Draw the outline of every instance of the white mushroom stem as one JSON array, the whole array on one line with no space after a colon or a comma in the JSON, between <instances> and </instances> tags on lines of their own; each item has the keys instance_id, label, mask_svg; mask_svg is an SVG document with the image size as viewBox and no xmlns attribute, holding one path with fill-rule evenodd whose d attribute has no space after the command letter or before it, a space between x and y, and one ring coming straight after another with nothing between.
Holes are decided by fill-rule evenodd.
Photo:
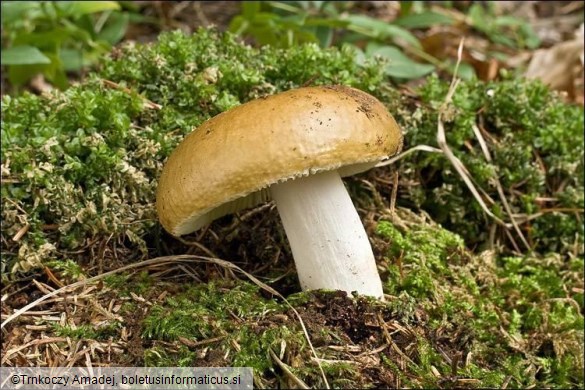
<instances>
[{"instance_id":1,"label":"white mushroom stem","mask_svg":"<svg viewBox=\"0 0 585 390\"><path fill-rule=\"evenodd\" d=\"M367 235L350 197L337 171L330 171L277 184L271 187L271 194L274 199L290 244L302 290L323 289L343 290L350 293L355 291L360 294L372 296L383 299L383 291L374 256Z\"/></svg>"}]
</instances>

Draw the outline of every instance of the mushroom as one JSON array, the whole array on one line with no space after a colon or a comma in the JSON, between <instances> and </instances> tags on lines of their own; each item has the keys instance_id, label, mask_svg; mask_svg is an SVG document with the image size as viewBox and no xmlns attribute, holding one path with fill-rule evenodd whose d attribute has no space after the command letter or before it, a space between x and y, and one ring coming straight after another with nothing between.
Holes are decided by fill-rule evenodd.
<instances>
[{"instance_id":1,"label":"mushroom","mask_svg":"<svg viewBox=\"0 0 585 390\"><path fill-rule=\"evenodd\" d=\"M222 113L206 121L184 139L170 156L163 169L157 191L156 207L162 225L171 235L179 236L193 232L220 217L274 199L290 244L302 290L323 289L338 290L383 298L382 286L369 240L361 221L341 178L370 169L379 161L399 152L402 146L402 134L394 119L375 97L356 89L338 85L299 88L249 102Z\"/></svg>"}]
</instances>

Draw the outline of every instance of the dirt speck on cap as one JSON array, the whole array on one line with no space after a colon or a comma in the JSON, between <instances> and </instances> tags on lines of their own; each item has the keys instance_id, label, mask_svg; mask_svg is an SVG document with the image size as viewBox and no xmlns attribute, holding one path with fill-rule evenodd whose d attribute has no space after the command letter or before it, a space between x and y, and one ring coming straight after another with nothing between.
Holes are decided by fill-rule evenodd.
<instances>
[{"instance_id":1,"label":"dirt speck on cap","mask_svg":"<svg viewBox=\"0 0 585 390\"><path fill-rule=\"evenodd\" d=\"M350 97L354 100L357 105L357 109L356 112L360 111L364 113L368 118L373 118L376 114L372 111L372 106L378 103L376 99L369 95L356 89L341 85L335 85L331 86L327 86L326 88L331 89L344 94Z\"/></svg>"}]
</instances>

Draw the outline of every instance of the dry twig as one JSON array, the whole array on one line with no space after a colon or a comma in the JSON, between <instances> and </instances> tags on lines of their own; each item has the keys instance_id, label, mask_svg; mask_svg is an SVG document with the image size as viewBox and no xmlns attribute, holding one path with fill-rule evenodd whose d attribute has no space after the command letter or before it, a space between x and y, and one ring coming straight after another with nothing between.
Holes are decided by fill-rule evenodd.
<instances>
[{"instance_id":1,"label":"dry twig","mask_svg":"<svg viewBox=\"0 0 585 390\"><path fill-rule=\"evenodd\" d=\"M299 378L290 370L288 365L287 365L280 359L278 357L272 350L273 349L269 349L269 353L272 358L288 377L292 379L297 386L302 389L310 389L310 387L303 381Z\"/></svg>"}]
</instances>

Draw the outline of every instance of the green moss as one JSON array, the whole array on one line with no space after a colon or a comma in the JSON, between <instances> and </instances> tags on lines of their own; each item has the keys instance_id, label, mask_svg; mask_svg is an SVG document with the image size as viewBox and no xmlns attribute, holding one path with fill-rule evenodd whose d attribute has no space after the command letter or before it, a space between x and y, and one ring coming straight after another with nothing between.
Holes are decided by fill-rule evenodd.
<instances>
[{"instance_id":1,"label":"green moss","mask_svg":"<svg viewBox=\"0 0 585 390\"><path fill-rule=\"evenodd\" d=\"M130 239L143 236L153 224L153 210L145 207L151 200L153 187L147 178L153 171L147 167L153 163L134 160L127 151L148 148L148 133L137 136L137 128L129 125L136 121L142 109L142 101L135 95L103 88L96 80L62 93L57 92L48 98L26 94L16 100L4 95L2 107L2 160L4 173L16 182L2 187L2 198L12 200L3 204L4 233L13 234L23 226L23 220L29 225L29 231L18 244L17 256L2 256L4 268L9 265L18 269L27 269L49 259L63 260L61 253L78 250L90 240L105 240L113 235ZM144 222L129 228L127 223L137 218ZM45 229L54 225L58 229ZM138 246L145 250L144 244Z\"/></svg>"},{"instance_id":2,"label":"green moss","mask_svg":"<svg viewBox=\"0 0 585 390\"><path fill-rule=\"evenodd\" d=\"M253 367L256 373L262 375L272 370L274 363L269 354L270 349L277 352L284 346L288 354L293 355L300 352L305 353L307 346L305 336L296 322L277 326L267 319L273 315L288 310L287 306L260 297L257 286L244 282L220 282L205 284L191 287L181 294L169 298L162 304L153 306L143 324L143 337L150 340L174 341L183 338L196 342L218 338L213 344L213 351L221 351L222 360L219 364L231 366ZM168 353L158 347L148 349L145 354L145 361L147 365L161 366L166 364L186 366L196 364L199 355L183 345L176 353Z\"/></svg>"},{"instance_id":3,"label":"green moss","mask_svg":"<svg viewBox=\"0 0 585 390\"><path fill-rule=\"evenodd\" d=\"M518 215L539 216L528 223L519 224L532 249L543 254L551 252L583 254L584 240L584 228L579 216L584 206L584 117L582 108L564 103L562 99L540 83L517 79L505 78L496 82L466 81L460 83L443 118L447 142L455 155L462 161L476 185L485 191L494 202L491 211L502 219L509 220L497 190L495 178L499 179L513 213ZM420 186L408 186L398 201L410 207L414 204L429 213L434 220L463 237L469 246L486 244L493 221L487 218L449 161L441 154L420 153L404 160L397 167L406 180L420 183ZM418 102L410 107L388 100L405 131L408 146L423 144L436 146L438 108L442 105L450 84L432 76L419 90L422 105ZM476 124L481 129L493 161L489 164L472 129ZM513 249L514 245L505 233L497 228L496 237L508 248ZM514 232L516 244L521 246L521 241Z\"/></svg>"},{"instance_id":4,"label":"green moss","mask_svg":"<svg viewBox=\"0 0 585 390\"><path fill-rule=\"evenodd\" d=\"M584 260L576 258L568 262L559 256L494 257L494 253L484 252L482 256L471 256L461 249L461 238L437 226L410 224L406 232L385 221L380 221L376 232L390 242L388 256L393 264L400 258L402 271L389 273L384 285L386 290L394 295L417 297L428 314L431 334L457 335L449 341L457 347L459 352L473 356L472 365L462 369L465 374L481 381L483 387L500 386L502 378L510 376L519 387L554 385L573 387L583 383L583 331L584 327L582 294L577 286L583 286L583 271L575 272ZM450 368L446 366L441 369L441 358L424 338L419 346L420 365L415 367L421 375L432 365L443 374ZM539 374L531 378L523 372L531 367ZM430 338L441 345L441 339L434 336ZM396 269L399 265L391 264L390 269Z\"/></svg>"},{"instance_id":5,"label":"green moss","mask_svg":"<svg viewBox=\"0 0 585 390\"><path fill-rule=\"evenodd\" d=\"M272 368L273 362L268 352L271 348L274 352L278 352L284 344L291 355L307 349L307 343L302 332L298 328L298 326L284 326L273 327L262 331L248 327L241 329L232 339L236 340L242 348L234 353L233 362L235 366L246 366L253 367L256 372L262 373Z\"/></svg>"},{"instance_id":6,"label":"green moss","mask_svg":"<svg viewBox=\"0 0 585 390\"><path fill-rule=\"evenodd\" d=\"M125 273L118 273L105 277L103 281L106 286L114 290L121 296L128 296L132 293L139 295L144 295L151 291L153 287L157 282L157 279L153 278L147 271L142 271L136 275L132 275Z\"/></svg>"},{"instance_id":7,"label":"green moss","mask_svg":"<svg viewBox=\"0 0 585 390\"><path fill-rule=\"evenodd\" d=\"M144 352L144 362L146 367L191 367L197 356L197 352L190 351L188 347L180 345L175 353L171 353L161 347L155 347L148 349Z\"/></svg>"},{"instance_id":8,"label":"green moss","mask_svg":"<svg viewBox=\"0 0 585 390\"><path fill-rule=\"evenodd\" d=\"M167 299L164 305L154 305L145 321L143 333L144 337L166 340L176 340L180 337L185 337L196 340L201 340L224 335L216 332L220 329L224 331L234 330L230 328L236 326L233 322L233 316L258 319L273 312L280 308L275 303L258 297L258 287L248 283L242 283L235 286L222 286L213 282L190 287L184 293ZM225 326L230 326L226 330Z\"/></svg>"},{"instance_id":9,"label":"green moss","mask_svg":"<svg viewBox=\"0 0 585 390\"><path fill-rule=\"evenodd\" d=\"M449 84L431 76L420 90L420 101L414 104L389 86L378 63L356 64L351 49L322 49L309 43L284 50L267 47L258 49L240 43L230 35L203 28L190 37L178 32L162 34L156 43L149 45L128 44L116 49L84 83L48 96L2 97L2 176L9 179L2 187L3 232L12 238L27 223L29 232L19 241L3 240L2 270L27 270L49 259L64 260L62 253L79 251L89 242L117 245L145 258L158 248L148 248L146 242L161 242L153 205L154 191L163 162L185 134L210 117L249 100L306 84L347 84L369 92L383 100L405 130L406 147L422 144L436 145L437 112L446 94ZM485 83L474 80L460 83L444 121L448 143L467 168L476 183L495 201L492 211L506 220L493 178L498 176L514 213L540 216L521 226L533 249L539 252L583 253L583 226L574 210L583 210L583 109L565 104L538 82L506 79L500 82ZM398 202L425 209L437 221L462 236L470 246L485 244L490 223L444 155L419 153L401 161L397 167L406 181L420 182L421 186L408 186ZM494 163L487 163L471 128L478 122L489 135L488 142ZM507 235L498 230L496 236L509 248L514 248ZM125 90L103 86L103 79L120 84ZM145 98L160 105L162 109L145 108ZM555 199L543 205L540 199Z\"/></svg>"},{"instance_id":10,"label":"green moss","mask_svg":"<svg viewBox=\"0 0 585 390\"><path fill-rule=\"evenodd\" d=\"M57 336L64 337L70 337L74 339L95 339L97 334L90 326L86 325L82 325L74 328L67 326L62 326L58 324L54 326L54 331Z\"/></svg>"},{"instance_id":11,"label":"green moss","mask_svg":"<svg viewBox=\"0 0 585 390\"><path fill-rule=\"evenodd\" d=\"M433 286L436 281L436 275L442 275L449 276L452 272L448 264L451 257L463 249L463 242L460 237L448 231L431 226L402 233L389 222L383 221L377 225L377 233L389 240L391 244L390 255L394 257L400 257L405 265L412 268L412 272L405 273L405 278L400 281L399 287L394 283L387 283L386 288L391 293L397 293L401 291L408 291L409 295L418 298L426 298L435 290ZM396 266L392 266L391 273L395 276L400 276Z\"/></svg>"},{"instance_id":12,"label":"green moss","mask_svg":"<svg viewBox=\"0 0 585 390\"><path fill-rule=\"evenodd\" d=\"M75 327L69 326L62 326L58 324L53 325L54 334L59 337L69 337L76 340L84 339L107 340L111 337L116 336L119 330L119 322L110 322L103 326L97 327L97 328L93 326L84 324Z\"/></svg>"},{"instance_id":13,"label":"green moss","mask_svg":"<svg viewBox=\"0 0 585 390\"><path fill-rule=\"evenodd\" d=\"M222 361L213 360L214 364L253 367L255 374L264 380L272 380L276 372L281 371L270 354L271 350L289 365L291 371L301 379L318 386L323 386L320 369L312 363L308 363L312 356L304 331L288 305L260 297L257 286L244 282L219 281L211 284L191 287L184 292L166 299L164 303L152 307L143 324L145 340L173 342L182 338L195 342L214 340L209 350L204 343L200 348L189 349L182 346L171 353L158 346L147 349L145 353L145 362L150 365L195 365L208 364L201 356L212 350L221 357ZM327 376L335 386L363 387L363 377L358 367L335 358L322 363ZM310 315L304 319L315 347L323 349L319 354L327 358L327 345L347 345L347 335L340 329L330 324L317 327L313 324L314 319ZM291 303L301 312L315 304L316 297L306 292L292 296ZM339 292L319 293L320 300L339 298ZM386 306L378 302L363 300L362 304L380 308Z\"/></svg>"},{"instance_id":14,"label":"green moss","mask_svg":"<svg viewBox=\"0 0 585 390\"><path fill-rule=\"evenodd\" d=\"M383 353L380 356L381 364L384 368L388 368L392 372L393 372L398 379L397 383L401 383L403 388L410 387L420 387L420 383L410 375L401 367L397 363L395 360Z\"/></svg>"},{"instance_id":15,"label":"green moss","mask_svg":"<svg viewBox=\"0 0 585 390\"><path fill-rule=\"evenodd\" d=\"M339 389L348 388L348 389L355 388L367 388L372 386L356 386L361 383L361 375L358 364L346 362L323 362L322 365L323 370L326 376L332 380L328 384L333 388L341 388ZM312 372L314 377L319 377L320 373L317 367L314 368L308 372ZM320 388L325 387L321 383Z\"/></svg>"},{"instance_id":16,"label":"green moss","mask_svg":"<svg viewBox=\"0 0 585 390\"><path fill-rule=\"evenodd\" d=\"M286 51L267 47L256 49L241 43L228 34L221 34L214 30L201 29L191 37L178 32L162 34L156 43L148 46L129 44L116 50L104 61L98 74L90 75L86 81L62 93L55 91L49 96L24 95L17 98L3 95L2 114L1 153L3 176L10 179L2 185L2 206L3 234L12 237L26 224L30 226L27 233L20 241L2 240L2 271L28 270L49 259L62 260L62 252L75 252L85 248L87 243L102 243L146 257L149 249L146 242L160 242L154 204L154 190L164 161L184 136L203 121L223 111L252 99L302 85L311 79L314 84L338 83L351 85L373 92L382 80L382 69L372 62L363 66L355 64L352 50L322 49L315 45L300 46ZM129 88L124 90L104 86L103 79ZM145 107L145 98L160 105L160 110Z\"/></svg>"},{"instance_id":17,"label":"green moss","mask_svg":"<svg viewBox=\"0 0 585 390\"><path fill-rule=\"evenodd\" d=\"M143 271L138 274L138 277L134 279L132 284L128 285L128 288L133 292L140 295L146 294L150 290L151 290L153 285L158 281L150 275L147 271Z\"/></svg>"},{"instance_id":18,"label":"green moss","mask_svg":"<svg viewBox=\"0 0 585 390\"><path fill-rule=\"evenodd\" d=\"M422 387L427 388L438 388L440 383L434 372L438 372L442 376L449 376L451 373L451 369L435 348L429 342L426 338L419 337L417 341L418 354L418 360L413 368L414 371L417 375L417 380Z\"/></svg>"},{"instance_id":19,"label":"green moss","mask_svg":"<svg viewBox=\"0 0 585 390\"><path fill-rule=\"evenodd\" d=\"M108 287L119 291L123 293L124 288L127 284L130 275L123 273L116 273L111 275L110 275L103 278L104 284Z\"/></svg>"},{"instance_id":20,"label":"green moss","mask_svg":"<svg viewBox=\"0 0 585 390\"><path fill-rule=\"evenodd\" d=\"M82 269L80 265L74 261L70 259L66 259L64 260L56 260L47 262L47 266L61 274L61 276L75 280L79 280L81 278L85 278L85 274Z\"/></svg>"}]
</instances>

